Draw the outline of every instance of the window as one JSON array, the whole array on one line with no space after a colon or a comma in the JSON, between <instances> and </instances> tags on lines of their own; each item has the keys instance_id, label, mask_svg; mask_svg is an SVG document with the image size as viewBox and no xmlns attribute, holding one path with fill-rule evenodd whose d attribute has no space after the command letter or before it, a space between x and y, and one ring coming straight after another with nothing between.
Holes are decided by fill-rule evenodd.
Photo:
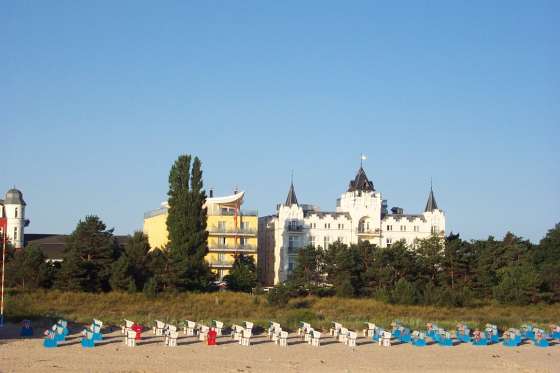
<instances>
[{"instance_id":1,"label":"window","mask_svg":"<svg viewBox=\"0 0 560 373\"><path fill-rule=\"evenodd\" d=\"M338 242L343 243L344 243L344 237L340 236L339 236L337 240Z\"/></svg>"},{"instance_id":2,"label":"window","mask_svg":"<svg viewBox=\"0 0 560 373\"><path fill-rule=\"evenodd\" d=\"M392 243L392 239L391 238L387 238L386 241L387 247L390 247Z\"/></svg>"},{"instance_id":3,"label":"window","mask_svg":"<svg viewBox=\"0 0 560 373\"><path fill-rule=\"evenodd\" d=\"M16 240L18 240L18 232L17 227L14 227L14 235L13 239Z\"/></svg>"},{"instance_id":4,"label":"window","mask_svg":"<svg viewBox=\"0 0 560 373\"><path fill-rule=\"evenodd\" d=\"M218 230L223 232L224 231L226 230L226 222L224 221L218 221Z\"/></svg>"},{"instance_id":5,"label":"window","mask_svg":"<svg viewBox=\"0 0 560 373\"><path fill-rule=\"evenodd\" d=\"M392 231L392 225L387 225L387 231Z\"/></svg>"},{"instance_id":6,"label":"window","mask_svg":"<svg viewBox=\"0 0 560 373\"><path fill-rule=\"evenodd\" d=\"M225 246L226 244L226 237L218 237L218 244L221 246Z\"/></svg>"},{"instance_id":7,"label":"window","mask_svg":"<svg viewBox=\"0 0 560 373\"><path fill-rule=\"evenodd\" d=\"M405 225L401 225L400 229L402 230L400 231L406 231L406 226Z\"/></svg>"},{"instance_id":8,"label":"window","mask_svg":"<svg viewBox=\"0 0 560 373\"><path fill-rule=\"evenodd\" d=\"M241 230L249 230L250 226L249 222L241 222L240 225Z\"/></svg>"},{"instance_id":9,"label":"window","mask_svg":"<svg viewBox=\"0 0 560 373\"><path fill-rule=\"evenodd\" d=\"M343 230L344 228L344 224L338 224L338 228L339 230Z\"/></svg>"},{"instance_id":10,"label":"window","mask_svg":"<svg viewBox=\"0 0 560 373\"><path fill-rule=\"evenodd\" d=\"M310 236L310 245L314 247L315 247L315 236Z\"/></svg>"},{"instance_id":11,"label":"window","mask_svg":"<svg viewBox=\"0 0 560 373\"><path fill-rule=\"evenodd\" d=\"M330 240L328 236L327 238L325 235L324 240L324 249L327 250L329 245Z\"/></svg>"},{"instance_id":12,"label":"window","mask_svg":"<svg viewBox=\"0 0 560 373\"><path fill-rule=\"evenodd\" d=\"M297 221L295 220L291 220L289 223L289 229L292 230L296 230L297 228Z\"/></svg>"},{"instance_id":13,"label":"window","mask_svg":"<svg viewBox=\"0 0 560 373\"><path fill-rule=\"evenodd\" d=\"M15 208L15 218L18 218L18 208Z\"/></svg>"},{"instance_id":14,"label":"window","mask_svg":"<svg viewBox=\"0 0 560 373\"><path fill-rule=\"evenodd\" d=\"M419 226L414 226L414 232L419 232Z\"/></svg>"},{"instance_id":15,"label":"window","mask_svg":"<svg viewBox=\"0 0 560 373\"><path fill-rule=\"evenodd\" d=\"M311 228L316 228L316 223L312 223L310 224Z\"/></svg>"},{"instance_id":16,"label":"window","mask_svg":"<svg viewBox=\"0 0 560 373\"><path fill-rule=\"evenodd\" d=\"M245 237L240 237L240 246L246 246L247 242L247 238Z\"/></svg>"},{"instance_id":17,"label":"window","mask_svg":"<svg viewBox=\"0 0 560 373\"><path fill-rule=\"evenodd\" d=\"M289 236L288 238L289 242L289 246L288 244L289 249L293 249L295 245L295 237L293 236Z\"/></svg>"},{"instance_id":18,"label":"window","mask_svg":"<svg viewBox=\"0 0 560 373\"><path fill-rule=\"evenodd\" d=\"M436 234L437 232L437 226L432 226L431 228L431 232L432 234Z\"/></svg>"},{"instance_id":19,"label":"window","mask_svg":"<svg viewBox=\"0 0 560 373\"><path fill-rule=\"evenodd\" d=\"M225 254L223 253L218 253L218 262L223 263L225 262Z\"/></svg>"}]
</instances>

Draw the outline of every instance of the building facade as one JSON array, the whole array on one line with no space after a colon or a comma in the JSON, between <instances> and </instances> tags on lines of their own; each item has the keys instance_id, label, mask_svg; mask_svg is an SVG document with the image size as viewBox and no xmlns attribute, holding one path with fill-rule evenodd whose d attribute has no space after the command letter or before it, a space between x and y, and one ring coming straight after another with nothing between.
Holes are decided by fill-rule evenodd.
<instances>
[{"instance_id":1,"label":"building facade","mask_svg":"<svg viewBox=\"0 0 560 373\"><path fill-rule=\"evenodd\" d=\"M257 254L258 232L258 216L257 211L249 211L241 209L244 199L245 192L237 192L232 195L223 197L216 197L210 196L206 201L207 215L208 247L209 251L206 259L213 272L221 279L230 272L236 253L242 253L253 257L256 264L258 259ZM164 203L161 208L146 213L144 217L144 232L148 237L152 249L164 249L168 242L168 234L166 225L168 205Z\"/></svg>"},{"instance_id":2,"label":"building facade","mask_svg":"<svg viewBox=\"0 0 560 373\"><path fill-rule=\"evenodd\" d=\"M0 199L0 237L10 243L15 249L20 249L24 247L24 229L29 225L29 221L25 217L26 202L24 201L22 192L12 187L5 195L5 199Z\"/></svg>"},{"instance_id":3,"label":"building facade","mask_svg":"<svg viewBox=\"0 0 560 373\"><path fill-rule=\"evenodd\" d=\"M368 178L361 166L354 179L349 183L349 187L336 202L336 210L331 212L322 212L318 207L299 203L292 183L285 203L278 206L276 214L259 218L259 239L260 281L267 285L272 285L286 280L289 273L293 270L299 249L307 245L311 245L325 249L331 244L337 241L346 244L355 244L361 241L367 241L380 247L389 247L397 241L403 241L412 248L418 240L429 238L434 235L443 238L445 234L445 214L438 208L432 189L430 191L424 212L419 214L405 214L402 208L395 207L388 211L386 202L379 191L375 190L373 183Z\"/></svg>"}]
</instances>

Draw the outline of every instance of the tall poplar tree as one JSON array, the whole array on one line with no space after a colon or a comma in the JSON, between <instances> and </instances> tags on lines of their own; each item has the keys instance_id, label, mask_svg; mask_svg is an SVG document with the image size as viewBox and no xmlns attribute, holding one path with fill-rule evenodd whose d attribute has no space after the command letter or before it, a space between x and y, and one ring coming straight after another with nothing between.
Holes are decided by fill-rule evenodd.
<instances>
[{"instance_id":1,"label":"tall poplar tree","mask_svg":"<svg viewBox=\"0 0 560 373\"><path fill-rule=\"evenodd\" d=\"M206 197L203 187L201 163L197 156L193 158L189 155L181 155L175 162L171 169L169 177L169 208L167 220L167 227L169 235L169 242L168 246L171 263L171 270L168 277L168 286L181 290L203 290L207 287L211 277L210 271L204 259L208 251L207 245L208 235L206 228L207 212L203 207Z\"/></svg>"}]
</instances>

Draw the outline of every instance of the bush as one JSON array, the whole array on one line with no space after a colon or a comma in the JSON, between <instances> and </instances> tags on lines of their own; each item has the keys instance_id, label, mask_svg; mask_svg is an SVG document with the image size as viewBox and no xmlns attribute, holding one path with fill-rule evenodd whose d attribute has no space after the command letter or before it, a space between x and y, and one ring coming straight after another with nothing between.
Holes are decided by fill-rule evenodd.
<instances>
[{"instance_id":1,"label":"bush","mask_svg":"<svg viewBox=\"0 0 560 373\"><path fill-rule=\"evenodd\" d=\"M290 291L284 284L280 284L269 290L269 292L267 296L267 300L270 305L283 307L287 305L289 301L290 297Z\"/></svg>"},{"instance_id":2,"label":"bush","mask_svg":"<svg viewBox=\"0 0 560 373\"><path fill-rule=\"evenodd\" d=\"M143 294L148 298L155 298L157 295L157 284L154 278L152 276L146 283L143 290Z\"/></svg>"},{"instance_id":3,"label":"bush","mask_svg":"<svg viewBox=\"0 0 560 373\"><path fill-rule=\"evenodd\" d=\"M394 289L391 293L391 299L393 303L408 305L416 304L416 299L414 286L409 282L403 278L402 278L397 281Z\"/></svg>"}]
</instances>

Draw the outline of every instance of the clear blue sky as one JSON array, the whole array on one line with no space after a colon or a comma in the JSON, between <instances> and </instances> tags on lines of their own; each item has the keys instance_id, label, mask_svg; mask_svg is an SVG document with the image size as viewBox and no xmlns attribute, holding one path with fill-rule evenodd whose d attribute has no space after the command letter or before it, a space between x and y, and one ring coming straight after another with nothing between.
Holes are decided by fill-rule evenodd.
<instances>
[{"instance_id":1,"label":"clear blue sky","mask_svg":"<svg viewBox=\"0 0 560 373\"><path fill-rule=\"evenodd\" d=\"M118 233L130 233L142 226L143 212L157 207L166 198L168 169L180 153L197 154L203 161L206 188L212 185L218 194L230 193L236 185L247 192L246 207L258 209L261 215L272 213L276 204L286 197L293 168L298 199L330 211L358 168L361 151L369 156L364 168L390 206L401 206L410 214L424 209L432 176L438 205L447 213L448 231L460 232L464 238L502 237L507 230L536 241L560 219L560 1L469 1L413 2L188 1L0 1L0 135L2 139L0 186L2 193L14 184L24 191L31 223L28 233L71 233L78 219L96 213Z\"/></svg>"}]
</instances>

